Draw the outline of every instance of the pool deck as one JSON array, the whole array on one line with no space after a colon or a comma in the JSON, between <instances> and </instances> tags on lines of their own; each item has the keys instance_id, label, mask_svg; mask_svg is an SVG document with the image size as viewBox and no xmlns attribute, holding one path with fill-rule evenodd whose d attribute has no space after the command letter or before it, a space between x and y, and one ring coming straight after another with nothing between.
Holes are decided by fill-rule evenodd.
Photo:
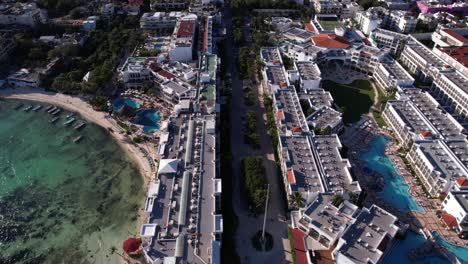
<instances>
[{"instance_id":1,"label":"pool deck","mask_svg":"<svg viewBox=\"0 0 468 264\"><path fill-rule=\"evenodd\" d=\"M381 198L376 190L369 186L375 186L375 175L369 175L364 172L365 162L360 159L361 152L368 148L371 141L377 136L383 135L393 139L392 135L378 127L374 120L369 120L368 126L363 128L361 127L368 119L365 118L351 127L347 128L346 132L340 137L341 141L349 148L349 159L355 171L355 174L362 187L368 194L364 202L364 206L374 203L382 207L398 217L400 221L409 224L409 229L419 233L423 231L427 237L432 238L431 231L437 231L443 239L454 245L467 245L466 241L460 239L455 232L446 229L445 224L437 216L437 211L442 208L440 199L434 198L427 198L421 186L417 185L417 179L413 176L401 157L398 153L399 146L393 141L386 145L386 149L385 154L389 157L401 176L404 177L404 183L409 185L409 193L418 204L424 209L424 213L413 211L404 212L392 206Z\"/></svg>"}]
</instances>

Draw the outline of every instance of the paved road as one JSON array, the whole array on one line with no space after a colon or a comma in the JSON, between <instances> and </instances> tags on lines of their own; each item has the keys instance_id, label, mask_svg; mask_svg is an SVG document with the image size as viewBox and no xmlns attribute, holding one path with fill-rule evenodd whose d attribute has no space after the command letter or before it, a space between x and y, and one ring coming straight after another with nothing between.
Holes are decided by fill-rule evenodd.
<instances>
[{"instance_id":1,"label":"paved road","mask_svg":"<svg viewBox=\"0 0 468 264\"><path fill-rule=\"evenodd\" d=\"M232 37L232 26L229 13L226 13L224 18L228 29L226 45L228 52L227 70L231 73L232 83L231 118L232 122L231 127L231 141L233 161L233 173L234 177L233 188L233 192L234 210L239 219L239 226L237 231L236 240L237 250L243 264L244 263L289 263L284 260L285 256L285 251L283 247L283 243L286 238L287 241L287 223L282 219L285 219L285 215L273 152L272 144L262 120L265 112L263 108L263 103L259 102L253 107L249 109L244 105L243 100L242 82L239 80L236 65L236 61ZM274 239L274 248L268 252L258 252L252 247L251 238L258 230L261 230L263 222L263 215L255 217L251 216L247 207L247 202L241 191L241 174L240 167L242 159L249 155L260 155L264 157L264 163L268 180L270 184L270 200L267 217L267 231L273 235ZM244 143L244 137L241 117L245 114L247 110L254 110L257 114L259 135L261 148L258 150L254 150L249 146ZM249 31L244 28L244 33Z\"/></svg>"}]
</instances>

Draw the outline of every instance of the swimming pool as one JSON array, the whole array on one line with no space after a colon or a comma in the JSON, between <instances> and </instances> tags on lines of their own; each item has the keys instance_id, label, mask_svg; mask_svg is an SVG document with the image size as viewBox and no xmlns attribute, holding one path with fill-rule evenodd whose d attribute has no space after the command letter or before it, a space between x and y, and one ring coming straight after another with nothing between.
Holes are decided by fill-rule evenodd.
<instances>
[{"instance_id":1,"label":"swimming pool","mask_svg":"<svg viewBox=\"0 0 468 264\"><path fill-rule=\"evenodd\" d=\"M392 206L404 212L411 211L425 212L423 208L417 204L409 193L409 186L403 182L404 178L398 175L397 171L390 159L385 154L385 147L389 140L389 139L383 136L378 136L371 141L367 150L360 154L360 159L365 162L365 164L368 170L377 172L383 176L385 183L383 190L379 194L380 197Z\"/></svg>"},{"instance_id":2,"label":"swimming pool","mask_svg":"<svg viewBox=\"0 0 468 264\"><path fill-rule=\"evenodd\" d=\"M112 105L114 110L117 111L121 109L124 105L137 109L140 108L140 104L134 100L130 98L120 98L113 101Z\"/></svg>"},{"instance_id":3,"label":"swimming pool","mask_svg":"<svg viewBox=\"0 0 468 264\"><path fill-rule=\"evenodd\" d=\"M468 249L467 247L457 246L450 243L445 240L435 231L433 231L432 234L437 244L438 244L446 248L450 251L460 260L464 262L468 262Z\"/></svg>"},{"instance_id":4,"label":"swimming pool","mask_svg":"<svg viewBox=\"0 0 468 264\"><path fill-rule=\"evenodd\" d=\"M154 109L143 109L139 111L138 111L136 115L136 123L144 126L143 131L148 134L152 132L157 131L160 129L160 121L161 117L159 111Z\"/></svg>"},{"instance_id":5,"label":"swimming pool","mask_svg":"<svg viewBox=\"0 0 468 264\"><path fill-rule=\"evenodd\" d=\"M408 231L405 236L403 240L399 240L395 239L393 244L391 248L384 258L382 263L388 264L392 264L396 263L403 264L409 263L424 264L447 264L452 263L444 257L434 254L423 256L416 259L410 259L408 254L412 251L418 248L422 247L427 240L423 235Z\"/></svg>"}]
</instances>

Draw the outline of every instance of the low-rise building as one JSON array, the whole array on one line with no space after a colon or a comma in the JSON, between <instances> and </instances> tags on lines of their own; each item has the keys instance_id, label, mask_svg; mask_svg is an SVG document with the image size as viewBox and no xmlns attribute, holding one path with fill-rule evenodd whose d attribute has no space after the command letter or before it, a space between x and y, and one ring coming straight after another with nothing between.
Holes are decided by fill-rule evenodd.
<instances>
[{"instance_id":1,"label":"low-rise building","mask_svg":"<svg viewBox=\"0 0 468 264\"><path fill-rule=\"evenodd\" d=\"M306 43L310 41L311 37L315 35L315 34L309 31L300 28L294 27L292 27L285 31L284 31L282 35L286 38L292 41L299 43Z\"/></svg>"},{"instance_id":2,"label":"low-rise building","mask_svg":"<svg viewBox=\"0 0 468 264\"><path fill-rule=\"evenodd\" d=\"M313 113L307 117L307 123L313 127L314 131L327 132L337 134L343 129L344 125L342 118L342 113L337 111L332 108L327 106L322 106L324 107L319 108Z\"/></svg>"},{"instance_id":3,"label":"low-rise building","mask_svg":"<svg viewBox=\"0 0 468 264\"><path fill-rule=\"evenodd\" d=\"M317 64L314 63L309 61L295 61L294 65L295 69L297 72L297 76L298 78L291 79L291 81L293 81L298 80L302 89L305 90L317 89L320 88L321 77L321 73L319 68L318 68Z\"/></svg>"},{"instance_id":4,"label":"low-rise building","mask_svg":"<svg viewBox=\"0 0 468 264\"><path fill-rule=\"evenodd\" d=\"M161 87L160 98L164 100L167 104L174 105L179 104L183 100L193 100L196 96L196 92L190 84L183 82L179 80L169 80L160 84Z\"/></svg>"},{"instance_id":5,"label":"low-rise building","mask_svg":"<svg viewBox=\"0 0 468 264\"><path fill-rule=\"evenodd\" d=\"M364 34L369 35L371 32L380 27L380 25L382 22L382 17L379 11L374 9L370 9L366 11L357 12L355 19L359 27L359 28Z\"/></svg>"},{"instance_id":6,"label":"low-rise building","mask_svg":"<svg viewBox=\"0 0 468 264\"><path fill-rule=\"evenodd\" d=\"M415 30L417 22L417 18L414 17L410 15L405 11L393 11L388 14L385 19L386 24L385 26L391 30L400 33L411 33Z\"/></svg>"},{"instance_id":7,"label":"low-rise building","mask_svg":"<svg viewBox=\"0 0 468 264\"><path fill-rule=\"evenodd\" d=\"M7 77L7 82L10 86L15 87L21 88L25 87L32 88L38 88L40 84L40 73L37 71L26 69L20 69L20 70L12 74Z\"/></svg>"},{"instance_id":8,"label":"low-rise building","mask_svg":"<svg viewBox=\"0 0 468 264\"><path fill-rule=\"evenodd\" d=\"M442 214L442 218L446 223L449 228L453 229L462 235L466 237L468 234L468 190L462 191L453 191L449 193L442 203L445 214Z\"/></svg>"},{"instance_id":9,"label":"low-rise building","mask_svg":"<svg viewBox=\"0 0 468 264\"><path fill-rule=\"evenodd\" d=\"M181 12L155 12L153 13L144 13L140 19L140 27L144 30L173 30L177 22L181 17L185 14Z\"/></svg>"},{"instance_id":10,"label":"low-rise building","mask_svg":"<svg viewBox=\"0 0 468 264\"><path fill-rule=\"evenodd\" d=\"M389 49L391 54L395 56L399 56L403 50L403 49L408 38L408 36L404 34L397 33L392 31L378 28L371 32L370 37L374 45L375 45L379 48L384 48Z\"/></svg>"},{"instance_id":11,"label":"low-rise building","mask_svg":"<svg viewBox=\"0 0 468 264\"><path fill-rule=\"evenodd\" d=\"M293 22L292 19L285 17L272 17L270 21L269 21L274 29L277 31L282 32L290 28Z\"/></svg>"},{"instance_id":12,"label":"low-rise building","mask_svg":"<svg viewBox=\"0 0 468 264\"><path fill-rule=\"evenodd\" d=\"M323 89L314 89L306 91L306 93L301 93L300 96L300 100L307 100L313 108L317 109L322 107L324 106L328 107L332 107L333 103L333 97L332 97L330 92L326 91Z\"/></svg>"},{"instance_id":13,"label":"low-rise building","mask_svg":"<svg viewBox=\"0 0 468 264\"><path fill-rule=\"evenodd\" d=\"M289 42L284 42L280 44L281 51L282 49L283 54L287 55L288 57L297 61L309 61L318 63L324 59L326 51L326 48L319 47L314 45L304 44L297 44Z\"/></svg>"},{"instance_id":14,"label":"low-rise building","mask_svg":"<svg viewBox=\"0 0 468 264\"><path fill-rule=\"evenodd\" d=\"M181 18L177 21L172 38L169 51L169 59L172 61L191 61L193 58L195 35L197 24L197 16L192 14Z\"/></svg>"},{"instance_id":15,"label":"low-rise building","mask_svg":"<svg viewBox=\"0 0 468 264\"><path fill-rule=\"evenodd\" d=\"M379 86L384 90L386 94L390 94L393 92L395 92L398 86L413 86L414 80L410 74L406 72L406 71L397 61L393 60L387 60L382 62L376 68L373 77Z\"/></svg>"},{"instance_id":16,"label":"low-rise building","mask_svg":"<svg viewBox=\"0 0 468 264\"><path fill-rule=\"evenodd\" d=\"M298 228L305 232L305 234L327 249L332 248L345 231L355 220L354 216L358 209L357 206L345 200L339 205L334 205L333 203L334 193L319 193L311 203L303 210L299 210L299 220L297 223Z\"/></svg>"},{"instance_id":17,"label":"low-rise building","mask_svg":"<svg viewBox=\"0 0 468 264\"><path fill-rule=\"evenodd\" d=\"M314 8L316 13L321 14L331 14L340 15L342 11L343 7L341 3L337 1L331 0L333 1L325 0L318 0L314 1Z\"/></svg>"},{"instance_id":18,"label":"low-rise building","mask_svg":"<svg viewBox=\"0 0 468 264\"><path fill-rule=\"evenodd\" d=\"M370 75L374 73L376 68L379 66L379 62L386 58L389 52L388 50L384 50L377 48L365 45L361 45L345 51L349 54L347 55L350 59L350 64L351 68L355 68Z\"/></svg>"},{"instance_id":19,"label":"low-rise building","mask_svg":"<svg viewBox=\"0 0 468 264\"><path fill-rule=\"evenodd\" d=\"M0 25L6 26L15 25L34 27L41 24L47 23L48 19L47 11L39 8L35 2L25 3L15 2L17 3L0 3Z\"/></svg>"},{"instance_id":20,"label":"low-rise building","mask_svg":"<svg viewBox=\"0 0 468 264\"><path fill-rule=\"evenodd\" d=\"M355 221L345 232L339 240L337 245L333 252L333 256L336 263L379 263L386 250L391 246L392 241L399 229L395 224L397 220L396 217L383 209L373 204L370 208L363 208L360 212Z\"/></svg>"},{"instance_id":21,"label":"low-rise building","mask_svg":"<svg viewBox=\"0 0 468 264\"><path fill-rule=\"evenodd\" d=\"M467 169L454 154L446 144L441 140L426 140L424 141L415 141L407 155L407 158L415 172L420 178L427 191L433 196L437 197L442 194L448 192L454 184L457 177L465 177L468 173Z\"/></svg>"},{"instance_id":22,"label":"low-rise building","mask_svg":"<svg viewBox=\"0 0 468 264\"><path fill-rule=\"evenodd\" d=\"M186 10L188 6L188 2L184 0L152 0L150 4L150 5L151 10L162 11L169 11Z\"/></svg>"}]
</instances>

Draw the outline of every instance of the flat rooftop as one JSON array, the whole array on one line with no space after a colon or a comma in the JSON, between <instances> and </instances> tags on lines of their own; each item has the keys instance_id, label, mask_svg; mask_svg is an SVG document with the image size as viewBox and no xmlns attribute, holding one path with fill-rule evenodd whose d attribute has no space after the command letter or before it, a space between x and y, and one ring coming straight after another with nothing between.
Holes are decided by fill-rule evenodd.
<instances>
[{"instance_id":1,"label":"flat rooftop","mask_svg":"<svg viewBox=\"0 0 468 264\"><path fill-rule=\"evenodd\" d=\"M307 123L304 115L301 108L299 100L296 93L294 89L288 89L278 89L274 95L278 116L281 122L280 134L285 135L290 135L287 133L301 134L309 131Z\"/></svg>"},{"instance_id":2,"label":"flat rooftop","mask_svg":"<svg viewBox=\"0 0 468 264\"><path fill-rule=\"evenodd\" d=\"M296 67L300 75L301 79L306 80L316 80L320 79L321 73L316 63L305 61L298 61L296 62L295 63Z\"/></svg>"},{"instance_id":3,"label":"flat rooftop","mask_svg":"<svg viewBox=\"0 0 468 264\"><path fill-rule=\"evenodd\" d=\"M458 159L462 162L464 166L468 168L468 141L464 140L462 141L453 141L447 142L447 144L448 146Z\"/></svg>"},{"instance_id":4,"label":"flat rooftop","mask_svg":"<svg viewBox=\"0 0 468 264\"><path fill-rule=\"evenodd\" d=\"M457 71L450 71L446 72L443 72L442 75L443 76L448 80L454 84L466 94L468 94L468 79Z\"/></svg>"},{"instance_id":5,"label":"flat rooftop","mask_svg":"<svg viewBox=\"0 0 468 264\"><path fill-rule=\"evenodd\" d=\"M286 31L282 33L285 37L293 39L298 38L303 40L306 41L316 34L300 28L294 27L291 28Z\"/></svg>"},{"instance_id":6,"label":"flat rooftop","mask_svg":"<svg viewBox=\"0 0 468 264\"><path fill-rule=\"evenodd\" d=\"M408 101L404 100L391 100L386 103L393 108L408 128L414 133L427 132L431 132L432 130L429 124L428 125L424 118L416 108L413 104Z\"/></svg>"},{"instance_id":7,"label":"flat rooftop","mask_svg":"<svg viewBox=\"0 0 468 264\"><path fill-rule=\"evenodd\" d=\"M195 19L191 20L182 20L178 23L178 27L176 26L177 27L176 36L178 38L185 38L192 37L194 34L196 20Z\"/></svg>"},{"instance_id":8,"label":"flat rooftop","mask_svg":"<svg viewBox=\"0 0 468 264\"><path fill-rule=\"evenodd\" d=\"M339 112L329 107L325 106L321 108L320 108L313 113L311 115L307 117L307 122L313 126L315 128L317 128L324 129L328 127L333 128L337 126L342 120L342 114Z\"/></svg>"},{"instance_id":9,"label":"flat rooftop","mask_svg":"<svg viewBox=\"0 0 468 264\"><path fill-rule=\"evenodd\" d=\"M311 104L314 108L319 108L323 106L331 107L333 102L333 98L330 93L330 92L326 91L323 89L315 89L313 90L308 90L307 93L308 94L302 93L299 96L301 100L309 100Z\"/></svg>"},{"instance_id":10,"label":"flat rooftop","mask_svg":"<svg viewBox=\"0 0 468 264\"><path fill-rule=\"evenodd\" d=\"M435 67L440 69L443 68L446 63L421 43L417 41L409 41L406 45L405 47L411 50L419 56L421 60L425 61Z\"/></svg>"},{"instance_id":11,"label":"flat rooftop","mask_svg":"<svg viewBox=\"0 0 468 264\"><path fill-rule=\"evenodd\" d=\"M463 131L463 126L456 121L452 116L439 108L439 104L437 102L429 93L425 92L420 89L404 89L403 93L409 96L409 98L417 107L429 121L431 125L435 127L439 134L441 134L445 140L465 140L466 136L462 133Z\"/></svg>"},{"instance_id":12,"label":"flat rooftop","mask_svg":"<svg viewBox=\"0 0 468 264\"><path fill-rule=\"evenodd\" d=\"M314 193L324 192L325 190L322 183L320 174L314 159L313 156L309 140L307 136L299 136L289 137L281 136L280 141L283 151L282 150L283 159L287 161L287 171L282 173L287 173L288 181L293 192L295 191L303 193L311 192Z\"/></svg>"},{"instance_id":13,"label":"flat rooftop","mask_svg":"<svg viewBox=\"0 0 468 264\"><path fill-rule=\"evenodd\" d=\"M460 177L468 175L468 171L459 164L456 157L454 157L448 147L439 140L431 140L429 141L416 141L415 144L417 144L424 155L434 168L434 169L440 173L439 177L449 180L455 177Z\"/></svg>"},{"instance_id":14,"label":"flat rooftop","mask_svg":"<svg viewBox=\"0 0 468 264\"><path fill-rule=\"evenodd\" d=\"M267 78L267 80L270 85L277 85L284 88L288 86L288 84L284 68L282 65L268 65L265 67L265 71Z\"/></svg>"},{"instance_id":15,"label":"flat rooftop","mask_svg":"<svg viewBox=\"0 0 468 264\"><path fill-rule=\"evenodd\" d=\"M343 202L339 207L334 206L332 202L335 195L331 193L320 193L312 203L307 207L303 213L303 220L307 219L308 225L311 225L325 234L334 241L335 241L352 221L354 219L353 216L358 207L351 204ZM300 221L303 222L302 218Z\"/></svg>"},{"instance_id":16,"label":"flat rooftop","mask_svg":"<svg viewBox=\"0 0 468 264\"><path fill-rule=\"evenodd\" d=\"M337 251L356 263L378 263L383 254L382 249L384 250L389 241L385 238L388 234L392 240L399 228L395 224L397 218L384 210L373 204L370 209L364 208L358 215L356 220L343 235L342 239L347 242Z\"/></svg>"},{"instance_id":17,"label":"flat rooftop","mask_svg":"<svg viewBox=\"0 0 468 264\"><path fill-rule=\"evenodd\" d=\"M348 191L349 192L360 192L361 190L359 183L353 180L349 170L351 166L348 160L341 157L340 151L342 147L341 143L337 135L333 134L334 135L321 135L312 137L313 147L323 171L324 181L326 182L328 191L336 193Z\"/></svg>"},{"instance_id":18,"label":"flat rooftop","mask_svg":"<svg viewBox=\"0 0 468 264\"><path fill-rule=\"evenodd\" d=\"M413 79L411 75L395 60L391 61L387 61L381 63L382 66L394 79L399 80L411 80Z\"/></svg>"},{"instance_id":19,"label":"flat rooftop","mask_svg":"<svg viewBox=\"0 0 468 264\"><path fill-rule=\"evenodd\" d=\"M278 65L282 64L282 61L280 53L277 47L263 47L262 49L261 47L260 54L262 59L265 64L273 64Z\"/></svg>"}]
</instances>

